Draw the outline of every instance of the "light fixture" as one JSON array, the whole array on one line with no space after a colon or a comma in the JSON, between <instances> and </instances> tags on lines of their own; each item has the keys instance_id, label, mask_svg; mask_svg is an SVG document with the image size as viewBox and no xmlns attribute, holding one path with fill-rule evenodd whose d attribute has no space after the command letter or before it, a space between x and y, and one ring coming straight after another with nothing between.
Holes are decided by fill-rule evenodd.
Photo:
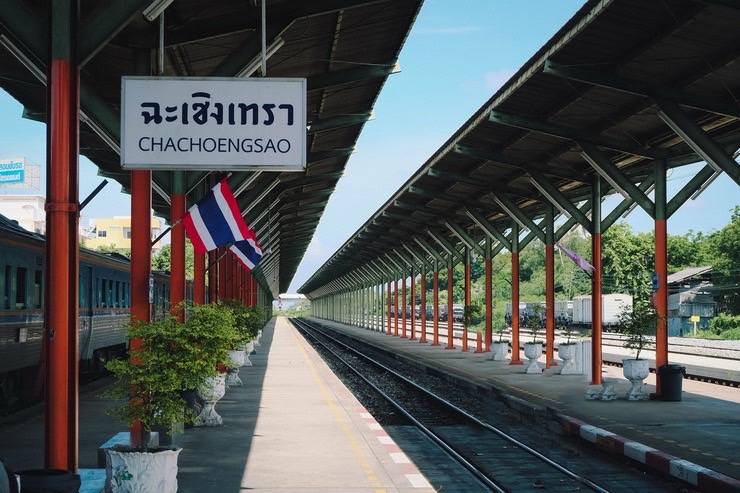
<instances>
[{"instance_id":1,"label":"light fixture","mask_svg":"<svg viewBox=\"0 0 740 493\"><path fill-rule=\"evenodd\" d=\"M143 11L143 15L149 22L153 21L162 14L165 10L174 0L155 0Z\"/></svg>"},{"instance_id":2,"label":"light fixture","mask_svg":"<svg viewBox=\"0 0 740 493\"><path fill-rule=\"evenodd\" d=\"M257 70L261 68L262 60L262 56L261 54L256 57L235 75L235 77L251 77ZM268 59L276 53L285 43L283 39L278 37L266 50L265 55L265 59Z\"/></svg>"},{"instance_id":3,"label":"light fixture","mask_svg":"<svg viewBox=\"0 0 740 493\"><path fill-rule=\"evenodd\" d=\"M631 198L629 194L613 179L608 175L605 171L589 154L585 152L581 152L581 156L599 173L599 175L612 185L612 187L620 193L626 200Z\"/></svg>"},{"instance_id":4,"label":"light fixture","mask_svg":"<svg viewBox=\"0 0 740 493\"><path fill-rule=\"evenodd\" d=\"M553 205L565 216L569 219L571 217L570 213L541 185L534 178L530 178L530 181L547 199Z\"/></svg>"},{"instance_id":5,"label":"light fixture","mask_svg":"<svg viewBox=\"0 0 740 493\"><path fill-rule=\"evenodd\" d=\"M686 142L686 144L690 147L717 172L722 172L722 169L708 153L704 151L701 146L696 143L694 139L685 132L677 123L661 110L659 110L657 114L664 122L669 127Z\"/></svg>"}]
</instances>

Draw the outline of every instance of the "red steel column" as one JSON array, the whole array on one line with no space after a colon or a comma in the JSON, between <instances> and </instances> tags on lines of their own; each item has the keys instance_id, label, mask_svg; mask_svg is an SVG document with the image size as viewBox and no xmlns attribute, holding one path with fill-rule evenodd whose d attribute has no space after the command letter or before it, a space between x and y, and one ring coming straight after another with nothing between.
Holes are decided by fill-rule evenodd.
<instances>
[{"instance_id":1,"label":"red steel column","mask_svg":"<svg viewBox=\"0 0 740 493\"><path fill-rule=\"evenodd\" d=\"M151 321L151 308L149 295L151 267L151 206L152 202L151 185L151 170L137 170L131 172L131 228L132 232L131 249L131 322L139 321L146 322ZM143 431L140 423L135 423L130 430L130 440L132 445L139 446L143 444ZM135 351L142 343L141 339L131 339L130 344L131 351Z\"/></svg>"},{"instance_id":2,"label":"red steel column","mask_svg":"<svg viewBox=\"0 0 740 493\"><path fill-rule=\"evenodd\" d=\"M421 274L421 294L420 292L421 300L421 314L420 312L421 320L421 331L419 341L421 343L427 343L426 330L426 267L424 267Z\"/></svg>"},{"instance_id":3,"label":"red steel column","mask_svg":"<svg viewBox=\"0 0 740 493\"><path fill-rule=\"evenodd\" d=\"M600 178L597 176L594 182L592 192L592 201L593 205L592 214L592 262L595 269L593 274L592 287L592 385L598 385L602 383L602 376L601 372L602 364L602 302L601 233L601 191Z\"/></svg>"},{"instance_id":4,"label":"red steel column","mask_svg":"<svg viewBox=\"0 0 740 493\"><path fill-rule=\"evenodd\" d=\"M406 314L408 303L407 295L406 276L402 280L402 305L403 303L402 312L402 338L407 338L407 318Z\"/></svg>"},{"instance_id":5,"label":"red steel column","mask_svg":"<svg viewBox=\"0 0 740 493\"><path fill-rule=\"evenodd\" d=\"M170 294L170 305L171 313L176 316L181 323L184 322L184 312L177 310L180 304L185 298L185 231L180 219L186 214L186 207L184 189L184 174L181 170L173 173L173 193L171 194L170 223L173 225L170 232L171 236Z\"/></svg>"},{"instance_id":6,"label":"red steel column","mask_svg":"<svg viewBox=\"0 0 740 493\"><path fill-rule=\"evenodd\" d=\"M455 349L453 338L454 334L453 327L453 318L454 320L453 311L453 284L454 280L452 264L452 260L450 259L447 272L447 285L448 299L447 322L448 330L447 345L444 349Z\"/></svg>"},{"instance_id":7,"label":"red steel column","mask_svg":"<svg viewBox=\"0 0 740 493\"><path fill-rule=\"evenodd\" d=\"M554 309L555 299L554 283L555 285L554 252L554 205L548 205L546 212L546 240L545 245L546 275L545 279L546 295L546 305L545 309L546 323L546 368L558 365L554 358L555 311Z\"/></svg>"},{"instance_id":8,"label":"red steel column","mask_svg":"<svg viewBox=\"0 0 740 493\"><path fill-rule=\"evenodd\" d=\"M398 318L399 302L398 281L397 278L394 282L394 335L397 336L399 335L399 322Z\"/></svg>"},{"instance_id":9,"label":"red steel column","mask_svg":"<svg viewBox=\"0 0 740 493\"><path fill-rule=\"evenodd\" d=\"M486 310L485 317L485 351L490 352L492 341L492 319L493 315L492 270L491 239L487 236L486 243L485 274L485 288L486 292L485 297Z\"/></svg>"},{"instance_id":10,"label":"red steel column","mask_svg":"<svg viewBox=\"0 0 740 493\"><path fill-rule=\"evenodd\" d=\"M433 339L432 346L436 346L440 345L439 340L439 271L437 263L435 261L435 270L433 274Z\"/></svg>"},{"instance_id":11,"label":"red steel column","mask_svg":"<svg viewBox=\"0 0 740 493\"><path fill-rule=\"evenodd\" d=\"M52 2L50 34L51 55L48 69L47 186L46 221L47 226L45 340L46 379L45 386L45 463L47 468L78 471L78 396L79 392L78 369L78 270L79 258L78 235L79 211L78 207L79 103L79 68L76 61L77 3L69 1Z\"/></svg>"},{"instance_id":12,"label":"red steel column","mask_svg":"<svg viewBox=\"0 0 740 493\"><path fill-rule=\"evenodd\" d=\"M667 327L668 305L667 272L667 231L666 208L666 166L664 161L658 161L656 165L655 196L655 208L656 212L655 223L655 272L658 278L658 289L654 294L654 303L657 314L656 337L656 395L660 397L661 391L660 366L668 364L668 332Z\"/></svg>"},{"instance_id":13,"label":"red steel column","mask_svg":"<svg viewBox=\"0 0 740 493\"><path fill-rule=\"evenodd\" d=\"M391 336L392 326L392 288L390 279L387 283L387 322L388 320L387 327L387 334Z\"/></svg>"},{"instance_id":14,"label":"red steel column","mask_svg":"<svg viewBox=\"0 0 740 493\"><path fill-rule=\"evenodd\" d=\"M415 277L412 268L411 275L411 291L410 295L411 301L410 305L411 309L411 319L410 323L411 327L411 335L410 340L416 340L416 331L415 326L416 322L415 309L415 285L416 287Z\"/></svg>"},{"instance_id":15,"label":"red steel column","mask_svg":"<svg viewBox=\"0 0 740 493\"><path fill-rule=\"evenodd\" d=\"M520 323L519 302L519 231L518 224L514 223L512 226L512 247L511 252L512 278L511 285L512 297L511 301L512 311L512 349L510 365L520 365L524 363L520 358L520 335L519 328Z\"/></svg>"},{"instance_id":16,"label":"red steel column","mask_svg":"<svg viewBox=\"0 0 740 493\"><path fill-rule=\"evenodd\" d=\"M465 305L466 307L471 305L471 274L470 257L469 252L466 252L466 259L464 275ZM468 340L467 342L468 332L467 327L464 326L462 333L462 352L468 352Z\"/></svg>"}]
</instances>

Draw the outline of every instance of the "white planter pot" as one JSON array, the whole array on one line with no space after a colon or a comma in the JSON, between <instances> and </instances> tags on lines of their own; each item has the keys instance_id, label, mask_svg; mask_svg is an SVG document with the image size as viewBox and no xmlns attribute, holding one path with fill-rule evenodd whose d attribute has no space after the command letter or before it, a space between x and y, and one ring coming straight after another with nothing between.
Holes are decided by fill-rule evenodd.
<instances>
[{"instance_id":1,"label":"white planter pot","mask_svg":"<svg viewBox=\"0 0 740 493\"><path fill-rule=\"evenodd\" d=\"M231 350L227 352L232 365L228 365L228 372L224 383L229 386L242 386L243 384L238 375L240 367L244 365L246 358L246 351L242 350Z\"/></svg>"},{"instance_id":2,"label":"white planter pot","mask_svg":"<svg viewBox=\"0 0 740 493\"><path fill-rule=\"evenodd\" d=\"M542 369L538 366L537 361L542 354L542 343L524 343L524 350L525 356L529 360L529 364L526 369L525 373L530 374L538 374L542 373Z\"/></svg>"},{"instance_id":3,"label":"white planter pot","mask_svg":"<svg viewBox=\"0 0 740 493\"><path fill-rule=\"evenodd\" d=\"M507 354L508 356L509 346L508 342L492 342L491 346L492 360L497 361L502 361L506 360Z\"/></svg>"},{"instance_id":4,"label":"white planter pot","mask_svg":"<svg viewBox=\"0 0 740 493\"><path fill-rule=\"evenodd\" d=\"M255 345L254 346L254 341L250 341L246 344L245 349L245 360L242 366L253 366L251 361L249 359L249 355L253 353Z\"/></svg>"},{"instance_id":5,"label":"white planter pot","mask_svg":"<svg viewBox=\"0 0 740 493\"><path fill-rule=\"evenodd\" d=\"M216 412L215 407L216 403L225 395L225 380L226 376L223 374L218 374L217 376L209 377L203 385L197 389L197 393L204 402L203 408L200 413L196 418L194 426L221 426L223 423L222 417Z\"/></svg>"},{"instance_id":6,"label":"white planter pot","mask_svg":"<svg viewBox=\"0 0 740 493\"><path fill-rule=\"evenodd\" d=\"M105 493L176 493L178 488L177 477L177 461L181 448L174 449L163 449L155 452L121 451L110 449L105 449L106 457L106 472Z\"/></svg>"},{"instance_id":7,"label":"white planter pot","mask_svg":"<svg viewBox=\"0 0 740 493\"><path fill-rule=\"evenodd\" d=\"M576 364L576 351L577 345L572 343L568 344L563 343L558 346L558 354L563 362L563 367L560 372L560 374L568 375L579 374Z\"/></svg>"},{"instance_id":8,"label":"white planter pot","mask_svg":"<svg viewBox=\"0 0 740 493\"><path fill-rule=\"evenodd\" d=\"M644 359L623 359L623 375L631 382L631 387L626 395L627 399L632 401L639 400L645 400L650 397L643 391L643 381L649 374L649 361Z\"/></svg>"}]
</instances>

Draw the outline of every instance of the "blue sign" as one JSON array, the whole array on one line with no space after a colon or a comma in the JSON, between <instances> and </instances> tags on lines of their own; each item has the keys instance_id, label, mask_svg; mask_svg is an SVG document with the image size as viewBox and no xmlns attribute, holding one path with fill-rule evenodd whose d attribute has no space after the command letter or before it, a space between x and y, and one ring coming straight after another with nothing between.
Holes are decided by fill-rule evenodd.
<instances>
[{"instance_id":1,"label":"blue sign","mask_svg":"<svg viewBox=\"0 0 740 493\"><path fill-rule=\"evenodd\" d=\"M654 291L658 291L659 289L659 278L657 273L653 273L652 276L652 290Z\"/></svg>"},{"instance_id":2,"label":"blue sign","mask_svg":"<svg viewBox=\"0 0 740 493\"><path fill-rule=\"evenodd\" d=\"M6 161L4 160L0 162L0 183L21 183L25 181L24 166L24 162L20 161Z\"/></svg>"}]
</instances>

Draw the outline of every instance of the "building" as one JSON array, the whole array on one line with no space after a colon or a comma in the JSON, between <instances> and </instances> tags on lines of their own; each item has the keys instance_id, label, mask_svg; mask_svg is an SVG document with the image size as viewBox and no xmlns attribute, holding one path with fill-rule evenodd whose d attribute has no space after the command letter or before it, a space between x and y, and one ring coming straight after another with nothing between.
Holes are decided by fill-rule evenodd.
<instances>
[{"instance_id":1,"label":"building","mask_svg":"<svg viewBox=\"0 0 740 493\"><path fill-rule=\"evenodd\" d=\"M122 251L131 249L131 217L115 216L112 218L102 218L90 219L88 231L85 237L85 247L95 249L102 247L111 247ZM162 220L152 216L151 223L151 238L154 239L160 235L162 230ZM153 253L157 252L161 245L159 243L154 246Z\"/></svg>"},{"instance_id":2,"label":"building","mask_svg":"<svg viewBox=\"0 0 740 493\"><path fill-rule=\"evenodd\" d=\"M29 231L41 234L45 234L45 222L46 216L45 207L45 197L41 195L0 195L0 202L3 215L10 219L15 220L20 226Z\"/></svg>"}]
</instances>

